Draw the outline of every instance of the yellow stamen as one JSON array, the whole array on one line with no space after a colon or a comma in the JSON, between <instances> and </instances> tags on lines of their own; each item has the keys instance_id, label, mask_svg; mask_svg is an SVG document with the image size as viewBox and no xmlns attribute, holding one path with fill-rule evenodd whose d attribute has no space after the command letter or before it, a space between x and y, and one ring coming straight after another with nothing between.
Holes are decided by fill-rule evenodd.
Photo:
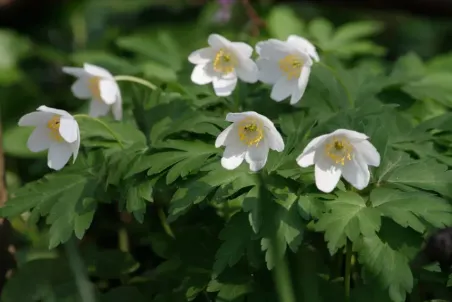
<instances>
[{"instance_id":1,"label":"yellow stamen","mask_svg":"<svg viewBox=\"0 0 452 302\"><path fill-rule=\"evenodd\" d=\"M353 147L347 139L343 138L337 138L335 137L329 141L325 146L325 151L328 157L329 157L337 164L345 165L345 160L351 161L353 152Z\"/></svg>"},{"instance_id":2,"label":"yellow stamen","mask_svg":"<svg viewBox=\"0 0 452 302\"><path fill-rule=\"evenodd\" d=\"M90 77L88 81L88 86L91 93L95 100L101 100L100 91L100 87L99 83L101 78L93 76L95 77Z\"/></svg>"},{"instance_id":3,"label":"yellow stamen","mask_svg":"<svg viewBox=\"0 0 452 302\"><path fill-rule=\"evenodd\" d=\"M237 60L234 55L226 50L222 49L220 49L217 53L214 59L213 63L213 67L216 72L221 72L219 73L227 74L233 72L235 67L237 63Z\"/></svg>"},{"instance_id":4,"label":"yellow stamen","mask_svg":"<svg viewBox=\"0 0 452 302\"><path fill-rule=\"evenodd\" d=\"M50 137L56 141L62 141L63 139L60 134L59 132L60 122L60 116L56 115L50 119L47 123L47 126L50 131Z\"/></svg>"},{"instance_id":5,"label":"yellow stamen","mask_svg":"<svg viewBox=\"0 0 452 302\"><path fill-rule=\"evenodd\" d=\"M240 140L249 146L253 145L258 146L259 142L263 139L264 135L263 128L261 122L253 118L246 118L238 123L238 132Z\"/></svg>"},{"instance_id":6,"label":"yellow stamen","mask_svg":"<svg viewBox=\"0 0 452 302\"><path fill-rule=\"evenodd\" d=\"M287 74L288 81L295 78L299 78L301 74L301 69L303 65L303 60L299 57L295 55L287 55L287 56L280 60L279 62L279 66L282 71Z\"/></svg>"}]
</instances>

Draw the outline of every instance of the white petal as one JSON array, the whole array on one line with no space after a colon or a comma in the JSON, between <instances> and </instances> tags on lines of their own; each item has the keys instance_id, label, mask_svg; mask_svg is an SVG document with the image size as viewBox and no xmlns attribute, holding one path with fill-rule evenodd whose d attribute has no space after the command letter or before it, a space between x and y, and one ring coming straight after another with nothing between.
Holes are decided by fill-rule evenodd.
<instances>
[{"instance_id":1,"label":"white petal","mask_svg":"<svg viewBox=\"0 0 452 302\"><path fill-rule=\"evenodd\" d=\"M320 155L320 160L316 159L315 170L315 179L317 188L321 191L325 193L329 193L334 190L341 176L341 172L340 168L336 167L335 165L331 165L328 161L324 160Z\"/></svg>"},{"instance_id":2,"label":"white petal","mask_svg":"<svg viewBox=\"0 0 452 302\"><path fill-rule=\"evenodd\" d=\"M267 161L267 160L269 149L267 142L264 140L257 145L259 146L248 147L245 157L246 162L249 163L250 170L255 172L258 171L264 167Z\"/></svg>"},{"instance_id":3,"label":"white petal","mask_svg":"<svg viewBox=\"0 0 452 302\"><path fill-rule=\"evenodd\" d=\"M79 128L77 123L77 136L78 138L74 143L70 144L71 150L72 150L73 158L73 162L75 162L76 158L77 158L80 146L80 141L81 141L80 137L80 133Z\"/></svg>"},{"instance_id":4,"label":"white petal","mask_svg":"<svg viewBox=\"0 0 452 302\"><path fill-rule=\"evenodd\" d=\"M366 163L366 164L377 167L380 165L380 155L376 149L369 141L365 140L353 144L357 153L359 153L363 159Z\"/></svg>"},{"instance_id":5,"label":"white petal","mask_svg":"<svg viewBox=\"0 0 452 302\"><path fill-rule=\"evenodd\" d=\"M85 71L91 75L103 78L107 78L112 79L113 77L111 73L105 69L101 67L94 65L86 63L85 62L84 67Z\"/></svg>"},{"instance_id":6,"label":"white petal","mask_svg":"<svg viewBox=\"0 0 452 302\"><path fill-rule=\"evenodd\" d=\"M36 128L35 128L31 134L27 142L27 146L31 152L40 152L44 150L48 149L52 142L48 127L40 126Z\"/></svg>"},{"instance_id":7,"label":"white petal","mask_svg":"<svg viewBox=\"0 0 452 302\"><path fill-rule=\"evenodd\" d=\"M329 134L325 134L312 139L304 149L302 153L298 156L296 160L298 164L302 167L306 167L312 165L314 162L315 150L316 152L317 148L321 147L325 141L329 136Z\"/></svg>"},{"instance_id":8,"label":"white petal","mask_svg":"<svg viewBox=\"0 0 452 302\"><path fill-rule=\"evenodd\" d=\"M216 49L217 49L225 47L229 47L231 44L231 42L229 40L222 36L218 34L210 34L208 38L208 44L212 47Z\"/></svg>"},{"instance_id":9,"label":"white petal","mask_svg":"<svg viewBox=\"0 0 452 302\"><path fill-rule=\"evenodd\" d=\"M52 118L54 114L46 112L33 112L25 115L21 117L18 123L19 126L35 126L44 125Z\"/></svg>"},{"instance_id":10,"label":"white petal","mask_svg":"<svg viewBox=\"0 0 452 302\"><path fill-rule=\"evenodd\" d=\"M336 130L329 135L333 136L337 136L340 135L344 136L350 140L352 142L357 142L368 139L368 136L362 133L356 131L344 129L338 129Z\"/></svg>"},{"instance_id":11,"label":"white petal","mask_svg":"<svg viewBox=\"0 0 452 302\"><path fill-rule=\"evenodd\" d=\"M83 68L75 67L63 67L62 70L65 73L74 76L78 77L82 77L86 75L87 75L87 73Z\"/></svg>"},{"instance_id":12,"label":"white petal","mask_svg":"<svg viewBox=\"0 0 452 302\"><path fill-rule=\"evenodd\" d=\"M118 92L119 92L119 89L116 82L112 80L108 79L103 79L99 81L99 85L100 93L102 99L105 103L110 105L114 103L116 101Z\"/></svg>"},{"instance_id":13,"label":"white petal","mask_svg":"<svg viewBox=\"0 0 452 302\"><path fill-rule=\"evenodd\" d=\"M89 115L93 117L98 117L107 115L109 111L110 107L111 106L104 103L100 100L96 100L94 99L90 102Z\"/></svg>"},{"instance_id":14,"label":"white petal","mask_svg":"<svg viewBox=\"0 0 452 302\"><path fill-rule=\"evenodd\" d=\"M309 79L310 72L311 68L305 65L302 68L300 76L297 83L296 87L293 92L291 97L290 104L293 105L299 102L299 101L302 97L304 93Z\"/></svg>"},{"instance_id":15,"label":"white petal","mask_svg":"<svg viewBox=\"0 0 452 302\"><path fill-rule=\"evenodd\" d=\"M60 124L59 131L60 134L66 142L71 143L75 142L78 138L78 125L75 119L64 117L63 116L60 120Z\"/></svg>"},{"instance_id":16,"label":"white petal","mask_svg":"<svg viewBox=\"0 0 452 302\"><path fill-rule=\"evenodd\" d=\"M208 70L208 65L196 65L193 70L193 71L191 75L191 80L195 83L199 85L203 85L212 82L213 78L209 73Z\"/></svg>"},{"instance_id":17,"label":"white petal","mask_svg":"<svg viewBox=\"0 0 452 302\"><path fill-rule=\"evenodd\" d=\"M360 190L364 189L368 185L370 178L370 174L367 166L364 161L359 154L355 154L354 158L350 161L345 164L342 169L342 174L345 180L346 180L353 186L357 189Z\"/></svg>"},{"instance_id":18,"label":"white petal","mask_svg":"<svg viewBox=\"0 0 452 302\"><path fill-rule=\"evenodd\" d=\"M256 50L260 57L278 61L290 53L290 49L285 41L281 41L276 39L268 39L270 40L263 41L256 44Z\"/></svg>"},{"instance_id":19,"label":"white petal","mask_svg":"<svg viewBox=\"0 0 452 302\"><path fill-rule=\"evenodd\" d=\"M69 160L73 152L69 143L54 143L50 146L48 154L48 164L49 168L56 170L58 170L62 169Z\"/></svg>"},{"instance_id":20,"label":"white petal","mask_svg":"<svg viewBox=\"0 0 452 302\"><path fill-rule=\"evenodd\" d=\"M247 117L252 117L260 119L264 118L266 116L261 115L254 111L244 111L246 112L234 113L228 113L225 120L231 122L237 122Z\"/></svg>"},{"instance_id":21,"label":"white petal","mask_svg":"<svg viewBox=\"0 0 452 302\"><path fill-rule=\"evenodd\" d=\"M307 53L310 57L316 61L319 61L319 57L317 52L315 46L305 38L294 35L290 35L287 40L287 42L291 44L295 47L302 50L303 51L307 52Z\"/></svg>"},{"instance_id":22,"label":"white petal","mask_svg":"<svg viewBox=\"0 0 452 302\"><path fill-rule=\"evenodd\" d=\"M188 57L188 59L191 63L196 64L205 64L211 61L215 54L214 50L210 47L206 47L208 48L203 48L195 51L191 53Z\"/></svg>"},{"instance_id":23,"label":"white petal","mask_svg":"<svg viewBox=\"0 0 452 302\"><path fill-rule=\"evenodd\" d=\"M91 97L91 92L89 89L87 79L86 77L82 76L74 82L75 83L71 86L71 90L75 97L82 99L86 99Z\"/></svg>"},{"instance_id":24,"label":"white petal","mask_svg":"<svg viewBox=\"0 0 452 302\"><path fill-rule=\"evenodd\" d=\"M308 153L299 155L296 160L297 164L301 167L306 167L310 166L314 164L315 150Z\"/></svg>"},{"instance_id":25,"label":"white petal","mask_svg":"<svg viewBox=\"0 0 452 302\"><path fill-rule=\"evenodd\" d=\"M287 78L283 77L276 82L277 83L273 86L270 97L274 100L278 102L280 102L290 96L297 82L294 80L287 80Z\"/></svg>"},{"instance_id":26,"label":"white petal","mask_svg":"<svg viewBox=\"0 0 452 302\"><path fill-rule=\"evenodd\" d=\"M249 45L245 43L241 42L231 42L233 48L234 48L243 56L247 58L251 57L253 52L253 48Z\"/></svg>"},{"instance_id":27,"label":"white petal","mask_svg":"<svg viewBox=\"0 0 452 302\"><path fill-rule=\"evenodd\" d=\"M115 120L119 121L122 120L123 114L122 102L122 98L119 90L118 92L117 99L115 102L112 106L112 112L115 119Z\"/></svg>"},{"instance_id":28,"label":"white petal","mask_svg":"<svg viewBox=\"0 0 452 302\"><path fill-rule=\"evenodd\" d=\"M215 142L215 147L218 148L221 146L225 145L225 143L229 134L233 128L234 126L234 124L232 124L229 126L220 133L217 138Z\"/></svg>"},{"instance_id":29,"label":"white petal","mask_svg":"<svg viewBox=\"0 0 452 302\"><path fill-rule=\"evenodd\" d=\"M264 58L259 58L256 62L257 65L259 70L259 80L264 83L267 84L275 84L280 78L284 76L282 73L277 61Z\"/></svg>"},{"instance_id":30,"label":"white petal","mask_svg":"<svg viewBox=\"0 0 452 302\"><path fill-rule=\"evenodd\" d=\"M264 121L265 127L266 125L265 137L269 148L278 152L282 152L283 151L285 146L283 138L274 125L269 119L265 117L266 120L268 120L268 121Z\"/></svg>"},{"instance_id":31,"label":"white petal","mask_svg":"<svg viewBox=\"0 0 452 302\"><path fill-rule=\"evenodd\" d=\"M254 83L258 81L259 72L258 68L255 62L251 59L243 59L242 57L240 64L236 68L237 75L242 81L250 83Z\"/></svg>"},{"instance_id":32,"label":"white petal","mask_svg":"<svg viewBox=\"0 0 452 302\"><path fill-rule=\"evenodd\" d=\"M242 163L245 156L246 148L243 144L230 144L232 145L227 145L223 154L223 156L221 160L221 164L224 168L228 170L232 170L238 167Z\"/></svg>"},{"instance_id":33,"label":"white petal","mask_svg":"<svg viewBox=\"0 0 452 302\"><path fill-rule=\"evenodd\" d=\"M220 78L216 77L213 80L213 87L217 96L227 96L231 95L231 94L235 88L237 83L237 77L235 76L233 77L227 77L229 78L224 77Z\"/></svg>"},{"instance_id":34,"label":"white petal","mask_svg":"<svg viewBox=\"0 0 452 302\"><path fill-rule=\"evenodd\" d=\"M54 115L64 116L66 117L73 118L67 111L53 108L42 105L36 110L48 113L52 113Z\"/></svg>"}]
</instances>

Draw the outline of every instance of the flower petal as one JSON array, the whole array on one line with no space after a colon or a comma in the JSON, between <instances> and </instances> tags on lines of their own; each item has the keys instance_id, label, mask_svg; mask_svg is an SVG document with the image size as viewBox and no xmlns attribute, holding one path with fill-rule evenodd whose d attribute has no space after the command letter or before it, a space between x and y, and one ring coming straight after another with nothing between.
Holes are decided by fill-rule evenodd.
<instances>
[{"instance_id":1,"label":"flower petal","mask_svg":"<svg viewBox=\"0 0 452 302\"><path fill-rule=\"evenodd\" d=\"M107 115L109 111L110 107L111 106L106 104L100 100L96 100L94 99L90 102L89 115L93 117L98 117Z\"/></svg>"},{"instance_id":2,"label":"flower petal","mask_svg":"<svg viewBox=\"0 0 452 302\"><path fill-rule=\"evenodd\" d=\"M54 114L46 112L31 112L21 117L18 123L19 126L37 126L44 125L52 118Z\"/></svg>"},{"instance_id":3,"label":"flower petal","mask_svg":"<svg viewBox=\"0 0 452 302\"><path fill-rule=\"evenodd\" d=\"M261 170L265 165L267 161L269 149L268 143L264 140L263 140L256 146L248 147L245 157L246 162L249 163L250 170L255 172Z\"/></svg>"},{"instance_id":4,"label":"flower petal","mask_svg":"<svg viewBox=\"0 0 452 302\"><path fill-rule=\"evenodd\" d=\"M48 164L49 168L56 170L59 170L63 168L69 160L73 152L71 148L70 144L64 143L54 143L50 146L48 154Z\"/></svg>"},{"instance_id":5,"label":"flower petal","mask_svg":"<svg viewBox=\"0 0 452 302\"><path fill-rule=\"evenodd\" d=\"M364 134L353 130L343 129L338 129L336 130L329 135L334 136L340 135L344 136L349 139L353 143L368 139L368 136Z\"/></svg>"},{"instance_id":6,"label":"flower petal","mask_svg":"<svg viewBox=\"0 0 452 302\"><path fill-rule=\"evenodd\" d=\"M308 153L299 155L296 160L296 161L299 166L304 168L310 166L314 164L315 152L315 150Z\"/></svg>"},{"instance_id":7,"label":"flower petal","mask_svg":"<svg viewBox=\"0 0 452 302\"><path fill-rule=\"evenodd\" d=\"M210 47L205 47L207 48L202 48L191 53L188 57L189 62L193 63L194 64L205 64L211 61L215 54L214 50Z\"/></svg>"},{"instance_id":8,"label":"flower petal","mask_svg":"<svg viewBox=\"0 0 452 302\"><path fill-rule=\"evenodd\" d=\"M353 144L357 153L359 153L368 166L369 165L377 167L380 165L380 155L379 153L376 149L369 141L365 140Z\"/></svg>"},{"instance_id":9,"label":"flower petal","mask_svg":"<svg viewBox=\"0 0 452 302\"><path fill-rule=\"evenodd\" d=\"M355 154L353 159L343 166L342 171L344 179L348 181L352 186L359 190L365 189L369 183L370 177L370 173L368 168L364 161L359 154Z\"/></svg>"},{"instance_id":10,"label":"flower petal","mask_svg":"<svg viewBox=\"0 0 452 302\"><path fill-rule=\"evenodd\" d=\"M233 128L234 124L232 124L229 126L220 133L217 138L215 142L215 147L218 148L221 146L225 145L225 143L227 139L229 134Z\"/></svg>"},{"instance_id":11,"label":"flower petal","mask_svg":"<svg viewBox=\"0 0 452 302\"><path fill-rule=\"evenodd\" d=\"M86 99L91 97L91 92L88 85L87 81L87 77L83 76L82 76L74 82L74 83L71 87L72 92L75 96L76 97L80 99Z\"/></svg>"},{"instance_id":12,"label":"flower petal","mask_svg":"<svg viewBox=\"0 0 452 302\"><path fill-rule=\"evenodd\" d=\"M33 152L40 152L44 150L48 149L52 142L48 127L40 126L36 128L35 128L28 139L27 144L28 149Z\"/></svg>"},{"instance_id":13,"label":"flower petal","mask_svg":"<svg viewBox=\"0 0 452 302\"><path fill-rule=\"evenodd\" d=\"M224 47L229 47L231 43L229 40L222 36L218 34L210 34L208 38L208 44L215 49L218 49Z\"/></svg>"},{"instance_id":14,"label":"flower petal","mask_svg":"<svg viewBox=\"0 0 452 302\"><path fill-rule=\"evenodd\" d=\"M302 37L294 35L290 35L287 40L288 44L289 43L298 49L305 52L313 59L318 62L319 58L318 54L314 45L306 39Z\"/></svg>"},{"instance_id":15,"label":"flower petal","mask_svg":"<svg viewBox=\"0 0 452 302\"><path fill-rule=\"evenodd\" d=\"M231 94L235 88L237 83L237 78L238 77L235 76L231 77L224 77L218 78L220 77L214 77L213 80L213 87L217 96L227 96L231 95Z\"/></svg>"},{"instance_id":16,"label":"flower petal","mask_svg":"<svg viewBox=\"0 0 452 302\"><path fill-rule=\"evenodd\" d=\"M86 75L87 75L87 73L83 68L75 67L63 67L62 70L65 73L74 76L78 77L82 77Z\"/></svg>"},{"instance_id":17,"label":"flower petal","mask_svg":"<svg viewBox=\"0 0 452 302\"><path fill-rule=\"evenodd\" d=\"M302 153L298 156L296 160L299 166L304 167L311 166L314 162L314 158L316 149L321 146L324 142L329 136L329 134L325 134L312 139L304 149Z\"/></svg>"},{"instance_id":18,"label":"flower petal","mask_svg":"<svg viewBox=\"0 0 452 302\"><path fill-rule=\"evenodd\" d=\"M259 58L256 62L257 65L259 70L259 80L264 83L267 84L275 84L283 75L279 66L277 62L277 61L272 60L264 58Z\"/></svg>"},{"instance_id":19,"label":"flower petal","mask_svg":"<svg viewBox=\"0 0 452 302\"><path fill-rule=\"evenodd\" d=\"M119 88L117 84L114 80L107 79L103 79L99 81L99 86L100 94L102 99L105 103L110 105L114 103L115 102L117 98L117 94L119 93Z\"/></svg>"},{"instance_id":20,"label":"flower petal","mask_svg":"<svg viewBox=\"0 0 452 302\"><path fill-rule=\"evenodd\" d=\"M60 120L60 124L59 131L60 134L66 142L71 143L75 142L78 138L78 124L75 120L75 119L64 117L63 116Z\"/></svg>"},{"instance_id":21,"label":"flower petal","mask_svg":"<svg viewBox=\"0 0 452 302\"><path fill-rule=\"evenodd\" d=\"M321 191L325 193L329 193L334 190L340 178L341 174L341 169L331 164L326 160L322 157L318 156L320 158L319 160L315 159L315 179L317 188Z\"/></svg>"},{"instance_id":22,"label":"flower petal","mask_svg":"<svg viewBox=\"0 0 452 302\"><path fill-rule=\"evenodd\" d=\"M274 100L278 102L280 102L290 96L297 82L293 80L291 81L287 80L287 78L283 77L276 82L277 83L273 86L270 97Z\"/></svg>"},{"instance_id":23,"label":"flower petal","mask_svg":"<svg viewBox=\"0 0 452 302\"><path fill-rule=\"evenodd\" d=\"M275 39L268 39L270 40L262 41L256 44L256 52L258 53L260 57L278 61L290 53L290 49L287 43L287 42Z\"/></svg>"},{"instance_id":24,"label":"flower petal","mask_svg":"<svg viewBox=\"0 0 452 302\"><path fill-rule=\"evenodd\" d=\"M86 63L84 64L84 68L88 74L99 77L104 78L112 79L113 77L111 73L104 68L94 65Z\"/></svg>"},{"instance_id":25,"label":"flower petal","mask_svg":"<svg viewBox=\"0 0 452 302\"><path fill-rule=\"evenodd\" d=\"M113 103L112 108L112 112L115 119L115 120L119 121L122 120L123 114L122 102L122 98L120 92L121 91L118 91L117 100Z\"/></svg>"},{"instance_id":26,"label":"flower petal","mask_svg":"<svg viewBox=\"0 0 452 302\"><path fill-rule=\"evenodd\" d=\"M46 105L43 105L36 109L39 111L40 111L48 113L52 113L51 117L54 115L56 115L68 117L73 118L67 111L59 109L57 109L45 106Z\"/></svg>"},{"instance_id":27,"label":"flower petal","mask_svg":"<svg viewBox=\"0 0 452 302\"><path fill-rule=\"evenodd\" d=\"M243 144L231 144L226 146L225 150L221 159L221 164L224 168L228 170L232 170L238 167L242 163L245 156L246 148Z\"/></svg>"},{"instance_id":28,"label":"flower petal","mask_svg":"<svg viewBox=\"0 0 452 302\"><path fill-rule=\"evenodd\" d=\"M240 63L236 68L237 75L242 81L250 83L254 83L257 82L259 76L259 72L258 68L256 64L252 59L246 58L242 58Z\"/></svg>"},{"instance_id":29,"label":"flower petal","mask_svg":"<svg viewBox=\"0 0 452 302\"><path fill-rule=\"evenodd\" d=\"M80 146L81 139L80 138L80 131L77 123L77 136L78 138L74 143L70 144L71 150L72 150L73 158L73 163L74 163L78 155L79 150Z\"/></svg>"},{"instance_id":30,"label":"flower petal","mask_svg":"<svg viewBox=\"0 0 452 302\"><path fill-rule=\"evenodd\" d=\"M253 48L249 45L247 43L241 42L231 42L233 48L234 48L243 56L247 58L249 58L251 57L253 52Z\"/></svg>"},{"instance_id":31,"label":"flower petal","mask_svg":"<svg viewBox=\"0 0 452 302\"><path fill-rule=\"evenodd\" d=\"M293 92L291 97L290 104L293 105L299 102L302 97L304 93L309 79L310 72L311 68L305 65L302 68L300 77L299 78L296 86Z\"/></svg>"},{"instance_id":32,"label":"flower petal","mask_svg":"<svg viewBox=\"0 0 452 302\"><path fill-rule=\"evenodd\" d=\"M196 65L193 70L192 74L191 75L191 79L195 84L202 85L212 82L213 78L209 73L208 70L208 65Z\"/></svg>"}]
</instances>

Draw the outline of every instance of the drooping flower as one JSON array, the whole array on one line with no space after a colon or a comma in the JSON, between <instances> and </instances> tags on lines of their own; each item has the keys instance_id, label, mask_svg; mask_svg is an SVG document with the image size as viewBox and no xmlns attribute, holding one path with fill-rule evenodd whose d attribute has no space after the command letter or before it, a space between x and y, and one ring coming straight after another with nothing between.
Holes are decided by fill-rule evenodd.
<instances>
[{"instance_id":1,"label":"drooping flower","mask_svg":"<svg viewBox=\"0 0 452 302\"><path fill-rule=\"evenodd\" d=\"M380 155L374 146L368 141L368 137L364 134L354 131L345 129L339 129L331 133L314 138L306 147L296 160L299 166L304 167L315 165L315 179L317 188L326 193L331 192L336 186L341 176L354 187L359 190L363 189L368 185L370 178L369 166L379 167L380 163Z\"/></svg>"},{"instance_id":2,"label":"drooping flower","mask_svg":"<svg viewBox=\"0 0 452 302\"><path fill-rule=\"evenodd\" d=\"M191 75L191 79L195 84L203 85L213 83L213 87L217 96L229 96L235 88L237 83L237 78L249 83L255 83L258 79L258 69L255 63L251 58L253 52L253 48L247 44L242 42L232 42L220 35L216 34L211 34L208 38L209 47L203 48L195 51L190 54L188 59L191 63L196 65Z\"/></svg>"},{"instance_id":3,"label":"drooping flower","mask_svg":"<svg viewBox=\"0 0 452 302\"><path fill-rule=\"evenodd\" d=\"M270 98L278 102L282 101L290 96L290 104L294 105L299 102L305 91L308 82L312 64L312 60L319 61L318 55L314 46L304 38L292 35L285 41L271 39L257 43L256 50L259 56L256 62L259 68L259 80L264 83L273 85Z\"/></svg>"},{"instance_id":4,"label":"drooping flower","mask_svg":"<svg viewBox=\"0 0 452 302\"><path fill-rule=\"evenodd\" d=\"M250 171L257 171L263 168L267 161L269 148L278 152L282 152L284 148L284 141L272 122L268 118L253 111L238 113L228 113L225 120L233 123L220 133L215 142L216 147L224 146L226 147L221 160L221 164L225 169L232 170L236 168L245 160L249 165Z\"/></svg>"},{"instance_id":5,"label":"drooping flower","mask_svg":"<svg viewBox=\"0 0 452 302\"><path fill-rule=\"evenodd\" d=\"M36 127L28 139L27 146L32 152L40 152L48 149L48 164L49 168L56 170L62 169L70 159L72 154L74 163L76 159L80 145L80 133L78 124L74 117L67 112L63 110L56 109L45 106L40 106L36 112L29 113L23 116L19 121L19 126L32 126Z\"/></svg>"},{"instance_id":6,"label":"drooping flower","mask_svg":"<svg viewBox=\"0 0 452 302\"><path fill-rule=\"evenodd\" d=\"M62 71L77 78L71 89L75 96L80 99L91 99L89 113L90 116L94 117L105 116L111 109L114 117L117 121L122 119L122 99L119 87L111 73L105 69L101 67L86 63L85 62L83 68L73 67L63 67Z\"/></svg>"}]
</instances>

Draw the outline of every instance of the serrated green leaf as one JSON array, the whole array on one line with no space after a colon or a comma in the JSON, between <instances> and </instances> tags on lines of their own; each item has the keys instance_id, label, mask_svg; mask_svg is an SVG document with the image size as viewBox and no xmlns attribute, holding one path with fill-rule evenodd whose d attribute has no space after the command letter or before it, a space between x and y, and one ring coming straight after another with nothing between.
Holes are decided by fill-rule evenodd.
<instances>
[{"instance_id":1,"label":"serrated green leaf","mask_svg":"<svg viewBox=\"0 0 452 302\"><path fill-rule=\"evenodd\" d=\"M320 216L319 220L315 226L316 231L325 231L325 239L328 243L328 247L330 254L334 254L338 249L344 246L348 237L353 242L357 241L361 235L370 236L380 229L381 224L380 213L375 209L366 206L365 200L359 195L353 192L337 192L337 199L330 201L326 204L327 212Z\"/></svg>"},{"instance_id":2,"label":"serrated green leaf","mask_svg":"<svg viewBox=\"0 0 452 302\"><path fill-rule=\"evenodd\" d=\"M146 213L146 209L148 202L153 202L153 189L154 181L144 181L139 183L135 183L131 186L127 188L126 203L126 209L129 213L133 213L134 217L142 224L144 220L144 214Z\"/></svg>"},{"instance_id":3,"label":"serrated green leaf","mask_svg":"<svg viewBox=\"0 0 452 302\"><path fill-rule=\"evenodd\" d=\"M432 99L437 101L446 106L452 107L452 88L450 84L452 80L452 73L442 72L428 74L421 79L417 81L411 82L403 86L402 90L414 98L418 100Z\"/></svg>"},{"instance_id":4,"label":"serrated green leaf","mask_svg":"<svg viewBox=\"0 0 452 302\"><path fill-rule=\"evenodd\" d=\"M414 53L408 53L398 59L393 68L389 78L388 82L395 85L403 84L418 80L424 76L425 72L425 68L424 64L418 55Z\"/></svg>"},{"instance_id":5,"label":"serrated green leaf","mask_svg":"<svg viewBox=\"0 0 452 302\"><path fill-rule=\"evenodd\" d=\"M370 197L373 206L380 211L383 215L392 219L397 223L404 227L408 226L421 233L425 231L426 227L422 221L423 219L436 227L441 228L452 224L452 206L445 200L434 195L421 192L405 192L397 190L384 188L376 188L371 192Z\"/></svg>"}]
</instances>

